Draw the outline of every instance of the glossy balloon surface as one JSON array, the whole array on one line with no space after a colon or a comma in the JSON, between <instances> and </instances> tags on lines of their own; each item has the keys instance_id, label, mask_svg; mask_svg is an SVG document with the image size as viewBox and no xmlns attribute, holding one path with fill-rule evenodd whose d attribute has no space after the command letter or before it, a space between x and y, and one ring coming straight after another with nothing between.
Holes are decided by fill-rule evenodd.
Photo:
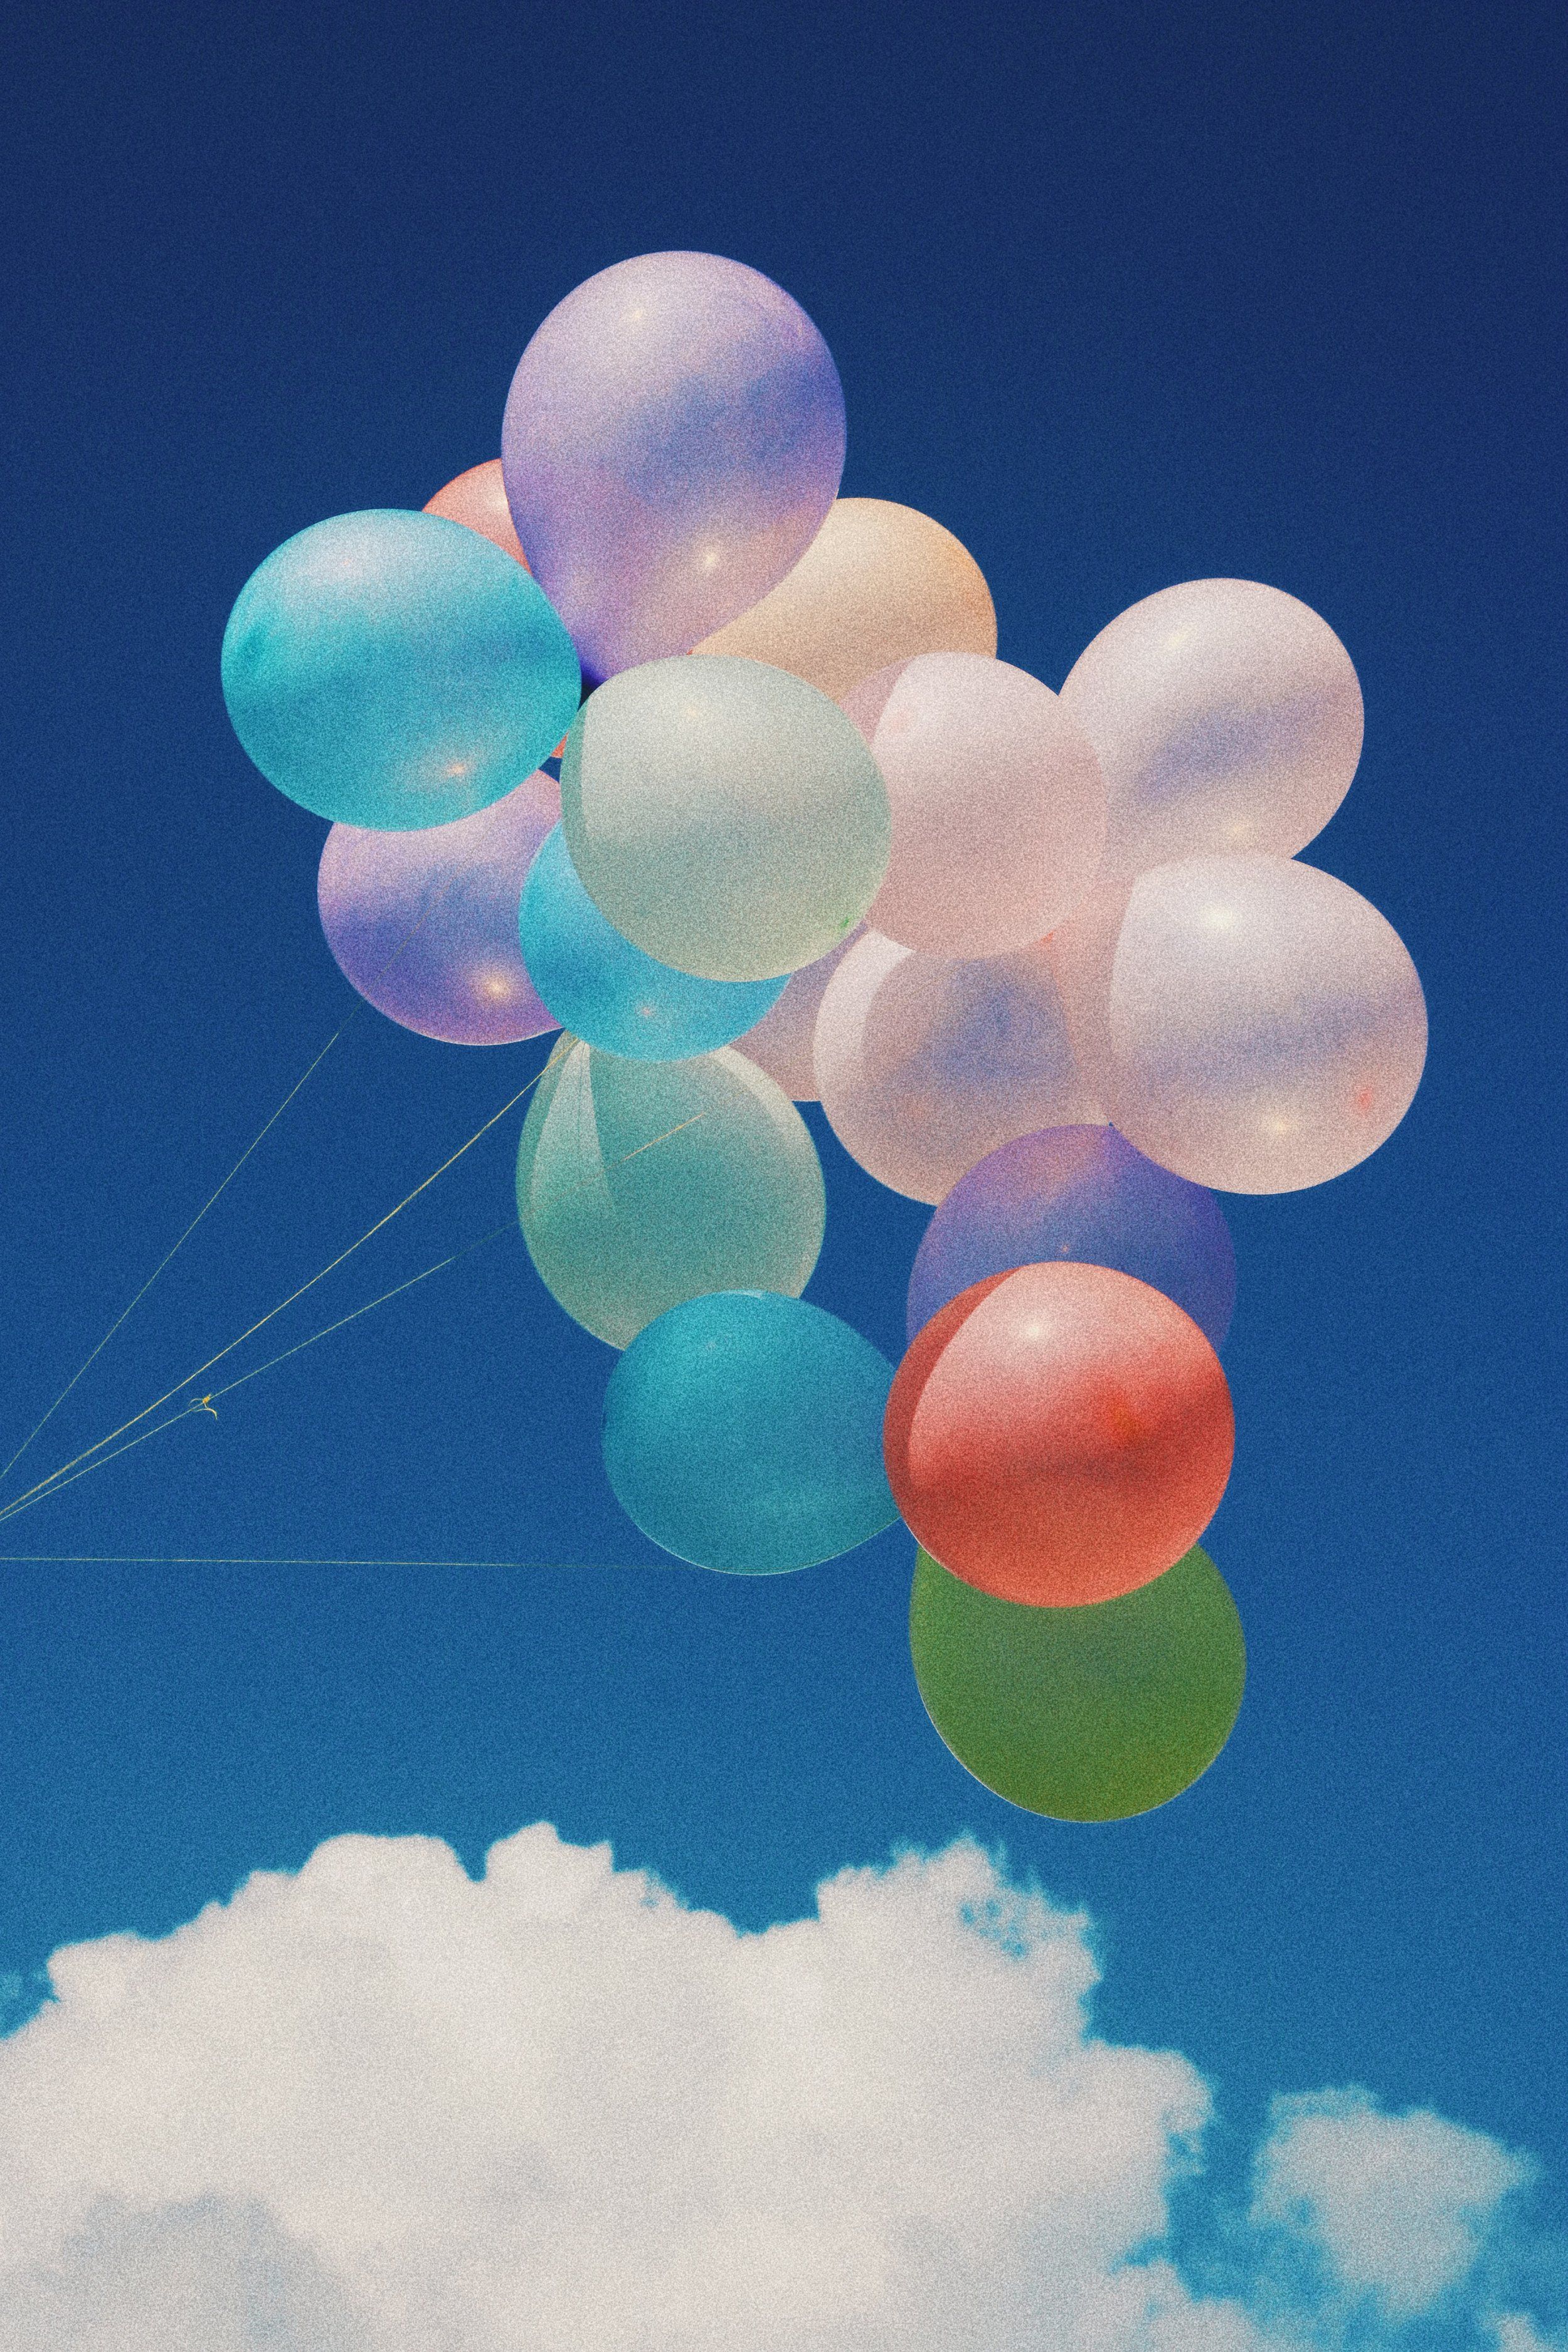
<instances>
[{"instance_id":1,"label":"glossy balloon surface","mask_svg":"<svg viewBox=\"0 0 1568 2352\"><path fill-rule=\"evenodd\" d=\"M585 1042L620 1055L659 1061L678 1060L726 1045L752 1024L784 990L783 979L741 983L700 979L659 963L622 937L595 906L572 866L562 828L558 824L544 843L527 877L518 923L523 957L542 997L557 1021Z\"/></svg>"},{"instance_id":2,"label":"glossy balloon surface","mask_svg":"<svg viewBox=\"0 0 1568 2352\"><path fill-rule=\"evenodd\" d=\"M635 1339L612 1373L605 1406L604 1458L611 1489L643 1534L692 1564L735 1573L766 1574L797 1570L848 1551L893 1522L897 1515L881 1460L880 1429L893 1369L869 1343L839 1319L802 1300L747 1291L704 1297L670 1309Z\"/></svg>"},{"instance_id":3,"label":"glossy balloon surface","mask_svg":"<svg viewBox=\"0 0 1568 2352\"><path fill-rule=\"evenodd\" d=\"M759 603L694 648L698 651L747 656L795 672L838 700L863 679L889 665L935 650L994 656L997 640L996 614L988 588L973 558L950 530L919 511L881 499L839 499L794 569Z\"/></svg>"},{"instance_id":4,"label":"glossy balloon surface","mask_svg":"<svg viewBox=\"0 0 1568 2352\"><path fill-rule=\"evenodd\" d=\"M921 955L870 931L847 954L825 992L816 1030L815 1060L823 1108L845 1149L879 1181L915 1199L936 1202L978 1160L1017 1134L1097 1118L1097 1108L1077 1072L1051 959L1043 946L993 959L959 961Z\"/></svg>"},{"instance_id":5,"label":"glossy balloon surface","mask_svg":"<svg viewBox=\"0 0 1568 2352\"><path fill-rule=\"evenodd\" d=\"M815 1144L793 1105L763 1072L730 1049L668 1064L622 1058L563 1037L535 1091L521 1139L517 1176L520 1222L534 1265L554 1297L573 1318L612 1346L622 1347L670 1307L710 1291L752 1286L798 1296L815 1266L824 1231L825 1192Z\"/></svg>"},{"instance_id":6,"label":"glossy balloon surface","mask_svg":"<svg viewBox=\"0 0 1568 2352\"><path fill-rule=\"evenodd\" d=\"M939 1310L913 1340L895 1377L886 1421L886 1466L900 1512L918 1539L952 1573L1001 1598L1036 1605L1073 1606L1113 1598L1149 1582L1194 1546L1218 1506L1231 1468L1235 1428L1228 1387L1215 1351L1194 1322L1164 1295L1114 1269L1061 1262L1025 1267L979 1282Z\"/></svg>"},{"instance_id":7,"label":"glossy balloon surface","mask_svg":"<svg viewBox=\"0 0 1568 2352\"><path fill-rule=\"evenodd\" d=\"M793 298L754 269L712 254L655 252L614 265L577 287L545 318L520 360L505 408L502 457L509 503L528 561L570 628L592 680L689 647L755 603L790 571L816 533L836 498L845 455L845 412L838 375L822 336Z\"/></svg>"},{"instance_id":8,"label":"glossy balloon surface","mask_svg":"<svg viewBox=\"0 0 1568 2352\"><path fill-rule=\"evenodd\" d=\"M559 789L537 772L511 793L472 816L416 832L396 833L335 824L323 845L318 877L318 905L327 943L346 978L370 1003L400 1024L427 1036L466 1045L513 1043L545 1033L558 1023L533 988L517 940L517 907L531 862L559 815Z\"/></svg>"},{"instance_id":9,"label":"glossy balloon surface","mask_svg":"<svg viewBox=\"0 0 1568 2352\"><path fill-rule=\"evenodd\" d=\"M528 569L506 499L501 462L497 457L469 468L445 485L426 505L423 511L454 520L487 538Z\"/></svg>"},{"instance_id":10,"label":"glossy balloon surface","mask_svg":"<svg viewBox=\"0 0 1568 2352\"><path fill-rule=\"evenodd\" d=\"M1138 1591L1093 1606L1072 1609L1030 1608L994 1598L950 1575L923 1550L918 1553L910 1605L910 1646L918 1686L932 1723L958 1760L984 1785L1015 1805L1051 1818L1085 1822L1125 1819L1163 1804L1190 1787L1220 1753L1238 1715L1247 1670L1240 1619L1223 1579L1205 1552L1196 1549Z\"/></svg>"},{"instance_id":11,"label":"glossy balloon surface","mask_svg":"<svg viewBox=\"0 0 1568 2352\"><path fill-rule=\"evenodd\" d=\"M908 1333L911 1339L939 1309L976 1281L1028 1264L1069 1261L1110 1267L1136 1277L1176 1301L1217 1349L1229 1328L1236 1295L1236 1255L1222 1211L1213 1193L1153 1164L1108 1126L1072 1126L1017 1138L989 1155L962 1178L937 1208L917 1251L908 1292Z\"/></svg>"},{"instance_id":12,"label":"glossy balloon surface","mask_svg":"<svg viewBox=\"0 0 1568 2352\"><path fill-rule=\"evenodd\" d=\"M790 975L780 996L761 1022L735 1041L737 1048L760 1066L797 1102L819 1099L814 1055L815 1032L822 999L829 981L850 949L865 933L865 925L857 925L838 948Z\"/></svg>"},{"instance_id":13,"label":"glossy balloon surface","mask_svg":"<svg viewBox=\"0 0 1568 2352\"><path fill-rule=\"evenodd\" d=\"M222 655L223 688L233 725L247 754L279 790L317 814L363 827L405 831L453 822L484 808L522 782L557 742L576 711L581 683L570 638L534 580L479 533L441 517L395 509L340 515L300 532L268 557L242 589L226 626Z\"/></svg>"},{"instance_id":14,"label":"glossy balloon surface","mask_svg":"<svg viewBox=\"0 0 1568 2352\"><path fill-rule=\"evenodd\" d=\"M1023 670L977 654L934 652L874 675L847 697L844 707L863 734L887 786L893 822L888 874L868 912L869 926L907 946L942 956L988 957L1031 945L1072 912L1095 880L1105 836L1105 790L1094 752L1050 690Z\"/></svg>"},{"instance_id":15,"label":"glossy balloon surface","mask_svg":"<svg viewBox=\"0 0 1568 2352\"><path fill-rule=\"evenodd\" d=\"M1354 668L1337 635L1313 610L1280 590L1247 581L1201 580L1172 586L1131 606L1109 624L1081 655L1062 688L1061 700L1098 753L1109 793L1109 830L1101 879L1128 879L1155 865L1200 854L1260 851L1292 856L1315 837L1337 808L1355 774L1363 740L1363 703Z\"/></svg>"},{"instance_id":16,"label":"glossy balloon surface","mask_svg":"<svg viewBox=\"0 0 1568 2352\"><path fill-rule=\"evenodd\" d=\"M1050 943L1079 1050L1116 1127L1147 1156L1196 1182L1242 1193L1288 1191L1324 1181L1357 1164L1387 1139L1414 1098L1425 1062L1427 1022L1420 982L1405 945L1380 912L1342 881L1298 860L1259 856L1188 860L1151 870L1125 893L1098 893Z\"/></svg>"},{"instance_id":17,"label":"glossy balloon surface","mask_svg":"<svg viewBox=\"0 0 1568 2352\"><path fill-rule=\"evenodd\" d=\"M738 657L694 656L650 664L609 680L584 706L569 737L562 771L563 820L573 864L592 898L619 931L658 961L711 980L751 981L779 977L828 952L863 916L886 871L890 824L886 790L857 729L830 699L790 674Z\"/></svg>"}]
</instances>

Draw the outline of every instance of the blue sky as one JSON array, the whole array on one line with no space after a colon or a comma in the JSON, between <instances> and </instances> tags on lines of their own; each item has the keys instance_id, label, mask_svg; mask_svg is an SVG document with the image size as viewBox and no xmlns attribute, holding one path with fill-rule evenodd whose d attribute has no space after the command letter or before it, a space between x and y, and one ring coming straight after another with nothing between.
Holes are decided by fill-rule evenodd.
<instances>
[{"instance_id":1,"label":"blue sky","mask_svg":"<svg viewBox=\"0 0 1568 2352\"><path fill-rule=\"evenodd\" d=\"M1226 10L546 11L458 3L445 10L39 15L12 36L3 173L15 481L4 560L10 913L4 929L4 1425L16 1442L353 1003L319 934L312 882L324 827L260 782L226 727L216 649L234 593L272 545L327 513L423 499L496 447L507 381L534 323L572 284L616 257L673 245L731 253L786 285L827 335L849 404L847 487L932 512L975 551L998 603L1002 654L1053 684L1118 609L1175 579L1232 573L1287 587L1331 620L1361 671L1368 744L1352 795L1310 854L1388 913L1424 975L1433 1044L1415 1109L1374 1160L1320 1191L1228 1204L1238 1253L1237 1472L1208 1542L1237 1596L1251 1648L1247 1706L1221 1764L1178 1805L1109 1831L1038 1823L985 1797L930 1733L907 1669L908 1539L758 1587L655 1565L604 1486L595 1428L610 1354L559 1315L510 1236L5 1528L16 1553L438 1558L563 1564L513 1571L7 1565L0 1573L0 1965L20 2007L54 1948L128 1928L161 1935L258 1869L290 1869L342 1832L438 1836L476 1870L491 1843L541 1819L751 1928L801 1915L828 1874L970 1833L1095 1922L1105 2032L1187 2055L1215 2087L1217 2166L1254 2147L1271 2095L1356 2083L1534 2152L1562 2200L1563 1736L1560 28L1544 7ZM368 1225L525 1081L543 1050L444 1048L364 1013L42 1440L40 1471L137 1410ZM828 1241L810 1292L895 1355L921 1210L861 1178L816 1121L828 1181ZM514 1118L284 1324L282 1346L505 1218Z\"/></svg>"}]
</instances>

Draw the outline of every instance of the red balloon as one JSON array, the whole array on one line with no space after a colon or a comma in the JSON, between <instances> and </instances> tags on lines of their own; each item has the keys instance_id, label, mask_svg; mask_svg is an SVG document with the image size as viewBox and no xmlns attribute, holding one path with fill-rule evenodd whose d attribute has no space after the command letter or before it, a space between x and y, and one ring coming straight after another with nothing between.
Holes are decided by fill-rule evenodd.
<instances>
[{"instance_id":1,"label":"red balloon","mask_svg":"<svg viewBox=\"0 0 1568 2352\"><path fill-rule=\"evenodd\" d=\"M508 505L502 478L501 464L499 457L468 469L438 490L423 510L460 523L492 541L527 570L531 569L521 548Z\"/></svg>"},{"instance_id":2,"label":"red balloon","mask_svg":"<svg viewBox=\"0 0 1568 2352\"><path fill-rule=\"evenodd\" d=\"M1056 1261L1005 1272L974 1284L942 1308L912 1341L892 1384L884 1426L886 1469L900 1514L928 1552L952 1573L1000 1599L1037 1605L1073 1606L1110 1600L1150 1583L1194 1546L1222 1499L1234 1452L1234 1417L1227 1383L1212 1345L1187 1314L1158 1290L1118 1270Z\"/></svg>"}]
</instances>

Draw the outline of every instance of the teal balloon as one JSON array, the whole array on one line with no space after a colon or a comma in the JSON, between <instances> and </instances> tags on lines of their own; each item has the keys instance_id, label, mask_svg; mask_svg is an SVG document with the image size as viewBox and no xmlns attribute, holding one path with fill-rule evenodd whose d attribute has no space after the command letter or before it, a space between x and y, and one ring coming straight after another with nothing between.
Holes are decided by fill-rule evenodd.
<instances>
[{"instance_id":1,"label":"teal balloon","mask_svg":"<svg viewBox=\"0 0 1568 2352\"><path fill-rule=\"evenodd\" d=\"M520 784L554 748L576 715L581 677L573 642L536 580L481 534L437 515L379 509L331 518L298 533L267 559L243 587L226 625L222 652L222 685L231 720L247 755L279 791L319 815L368 829L416 831L476 814Z\"/></svg>"},{"instance_id":2,"label":"teal balloon","mask_svg":"<svg viewBox=\"0 0 1568 2352\"><path fill-rule=\"evenodd\" d=\"M701 979L657 961L622 936L591 900L572 864L560 824L549 834L531 867L521 902L519 927L522 956L534 989L562 1026L590 1044L619 1055L646 1060L672 1061L705 1053L740 1037L768 1012L786 985L785 976L747 983Z\"/></svg>"},{"instance_id":3,"label":"teal balloon","mask_svg":"<svg viewBox=\"0 0 1568 2352\"><path fill-rule=\"evenodd\" d=\"M802 1300L751 1290L699 1297L668 1311L633 1340L612 1372L605 1401L603 1442L606 1475L619 1503L644 1534L683 1560L729 1573L770 1574L795 1570L843 1554L890 1525L898 1516L883 1467L880 1429L894 1368L871 1344L838 1318Z\"/></svg>"},{"instance_id":4,"label":"teal balloon","mask_svg":"<svg viewBox=\"0 0 1568 2352\"><path fill-rule=\"evenodd\" d=\"M678 1304L712 1291L753 1287L797 1296L814 1269L825 1228L825 1189L815 1144L796 1108L772 1079L731 1048L677 1062L641 1061L613 1055L574 1037L565 1037L547 1064L523 1127L517 1169L518 1210L523 1235L540 1276L569 1315L607 1343L623 1349L648 1324Z\"/></svg>"}]
</instances>

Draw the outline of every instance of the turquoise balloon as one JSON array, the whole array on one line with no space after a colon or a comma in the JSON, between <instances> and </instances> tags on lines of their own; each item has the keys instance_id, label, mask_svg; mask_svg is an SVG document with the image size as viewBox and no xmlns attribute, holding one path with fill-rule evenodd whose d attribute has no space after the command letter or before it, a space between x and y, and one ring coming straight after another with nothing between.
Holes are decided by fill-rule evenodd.
<instances>
[{"instance_id":1,"label":"turquoise balloon","mask_svg":"<svg viewBox=\"0 0 1568 2352\"><path fill-rule=\"evenodd\" d=\"M603 1444L606 1475L616 1498L641 1531L680 1559L729 1573L772 1574L801 1569L848 1551L892 1523L898 1516L883 1467L881 1432L893 1367L866 1339L834 1316L801 1300L754 1291L733 1291L691 1300L665 1313L635 1339L613 1370L605 1399Z\"/></svg>"},{"instance_id":2,"label":"turquoise balloon","mask_svg":"<svg viewBox=\"0 0 1568 2352\"><path fill-rule=\"evenodd\" d=\"M705 1053L741 1036L768 1012L786 985L785 976L747 983L700 979L659 962L625 939L594 904L575 872L559 824L542 845L523 889L519 921L521 951L533 988L563 1027L592 1045L623 1056L653 1061L675 1060Z\"/></svg>"},{"instance_id":3,"label":"turquoise balloon","mask_svg":"<svg viewBox=\"0 0 1568 2352\"><path fill-rule=\"evenodd\" d=\"M798 1295L815 1266L823 1236L826 1198L816 1150L799 1113L773 1080L731 1049L665 1064L618 1057L569 1036L559 1043L535 1091L521 1139L517 1175L519 1219L536 1269L560 1304L584 1328L619 1349L668 1308L705 1293L745 1287Z\"/></svg>"},{"instance_id":4,"label":"turquoise balloon","mask_svg":"<svg viewBox=\"0 0 1568 2352\"><path fill-rule=\"evenodd\" d=\"M395 509L338 515L300 533L270 554L243 587L226 629L222 655L223 692L236 733L255 764L286 795L321 816L368 829L415 831L476 814L516 787L549 755L575 718L581 677L571 638L535 580L487 538L445 518Z\"/></svg>"}]
</instances>

